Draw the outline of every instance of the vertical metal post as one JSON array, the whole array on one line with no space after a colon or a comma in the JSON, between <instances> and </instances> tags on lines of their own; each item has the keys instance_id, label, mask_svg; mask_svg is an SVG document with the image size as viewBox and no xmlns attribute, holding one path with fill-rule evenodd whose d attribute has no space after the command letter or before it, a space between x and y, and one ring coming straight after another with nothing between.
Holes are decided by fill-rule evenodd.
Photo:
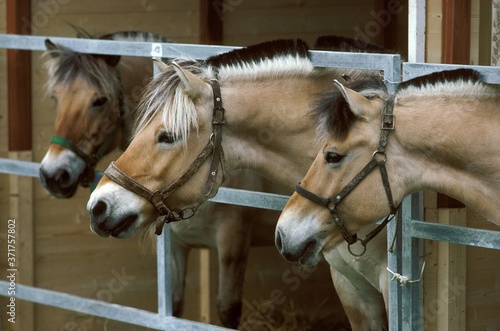
<instances>
[{"instance_id":1,"label":"vertical metal post","mask_svg":"<svg viewBox=\"0 0 500 331\"><path fill-rule=\"evenodd\" d=\"M388 224L387 229L387 242L388 248L392 248L392 251L388 252L388 268L395 272L401 272L401 247L402 235L401 226L397 226L401 223L401 212L398 212L396 219ZM397 282L391 281L391 274L389 274L388 295L388 314L389 330L393 331L397 330L401 330L401 293ZM398 84L401 80L401 59L399 56L393 58L392 66L389 69L384 71L384 77L389 93L395 93Z\"/></svg>"},{"instance_id":2,"label":"vertical metal post","mask_svg":"<svg viewBox=\"0 0 500 331\"><path fill-rule=\"evenodd\" d=\"M412 237L412 226L413 222L419 222L423 217L423 193L419 192L405 198L403 202L402 239L402 275L413 281L420 279L421 268L420 257L422 254L422 239ZM423 330L423 314L421 290L423 279L418 282L410 283L401 287L401 291L402 307L401 311L402 329L416 331Z\"/></svg>"},{"instance_id":3,"label":"vertical metal post","mask_svg":"<svg viewBox=\"0 0 500 331\"><path fill-rule=\"evenodd\" d=\"M388 247L392 246L392 251L388 253L388 269L394 272L401 273L401 252L402 232L401 227L402 219L401 210L397 215L395 220L389 223L387 227L387 233ZM401 323L402 323L401 318L401 293L398 281L391 281L392 275L388 271L388 302L389 300L388 309L388 315L389 331L395 331L402 330Z\"/></svg>"},{"instance_id":4,"label":"vertical metal post","mask_svg":"<svg viewBox=\"0 0 500 331\"><path fill-rule=\"evenodd\" d=\"M160 316L172 316L172 273L171 266L172 268L171 255L170 226L166 224L161 235L157 237L157 270L158 292L158 312Z\"/></svg>"}]
</instances>

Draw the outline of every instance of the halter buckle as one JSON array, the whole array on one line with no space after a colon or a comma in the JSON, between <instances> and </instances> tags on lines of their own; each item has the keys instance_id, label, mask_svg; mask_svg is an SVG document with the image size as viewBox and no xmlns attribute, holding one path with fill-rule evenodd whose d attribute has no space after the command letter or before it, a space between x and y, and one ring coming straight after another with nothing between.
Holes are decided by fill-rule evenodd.
<instances>
[{"instance_id":1,"label":"halter buckle","mask_svg":"<svg viewBox=\"0 0 500 331\"><path fill-rule=\"evenodd\" d=\"M382 116L382 120L381 129L384 130L391 130L391 131L395 129L395 115L391 114L384 113Z\"/></svg>"}]
</instances>

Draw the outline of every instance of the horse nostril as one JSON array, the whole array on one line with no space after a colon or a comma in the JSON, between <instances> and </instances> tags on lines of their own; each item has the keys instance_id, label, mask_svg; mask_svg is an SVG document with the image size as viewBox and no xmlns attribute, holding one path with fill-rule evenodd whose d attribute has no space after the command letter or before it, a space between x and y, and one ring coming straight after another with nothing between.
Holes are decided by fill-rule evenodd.
<instances>
[{"instance_id":1,"label":"horse nostril","mask_svg":"<svg viewBox=\"0 0 500 331\"><path fill-rule=\"evenodd\" d=\"M281 232L280 234L279 230L276 230L275 240L275 244L279 252L282 252L282 245Z\"/></svg>"},{"instance_id":2,"label":"horse nostril","mask_svg":"<svg viewBox=\"0 0 500 331\"><path fill-rule=\"evenodd\" d=\"M62 169L57 173L56 177L56 181L63 187L69 186L71 183L71 177L68 171Z\"/></svg>"},{"instance_id":3,"label":"horse nostril","mask_svg":"<svg viewBox=\"0 0 500 331\"><path fill-rule=\"evenodd\" d=\"M106 212L107 207L106 203L102 201L99 201L91 208L92 216L94 219L98 218L103 214Z\"/></svg>"}]
</instances>

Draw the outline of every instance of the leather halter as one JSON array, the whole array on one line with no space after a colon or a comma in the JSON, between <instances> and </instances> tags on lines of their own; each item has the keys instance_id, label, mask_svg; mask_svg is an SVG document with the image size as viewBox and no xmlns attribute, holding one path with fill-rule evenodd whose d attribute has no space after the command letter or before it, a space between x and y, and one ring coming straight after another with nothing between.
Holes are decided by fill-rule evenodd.
<instances>
[{"instance_id":1,"label":"leather halter","mask_svg":"<svg viewBox=\"0 0 500 331\"><path fill-rule=\"evenodd\" d=\"M51 137L50 143L57 144L73 152L84 161L85 167L79 179L80 184L84 187L90 187L92 192L95 188L95 184L93 184L95 177L95 167L100 159L105 155L109 147L115 139L118 133L124 124L124 100L123 93L121 92L118 99L119 105L119 117L114 129L105 139L94 154L88 154L83 151L75 144L63 137L55 135Z\"/></svg>"},{"instance_id":2,"label":"leather halter","mask_svg":"<svg viewBox=\"0 0 500 331\"><path fill-rule=\"evenodd\" d=\"M362 256L366 251L366 244L370 241L386 226L389 221L393 219L399 207L396 207L394 203L386 169L385 164L387 158L385 152L389 133L395 129L395 116L393 115L394 97L391 97L386 101L382 115L381 134L378 148L373 154L371 159L367 165L337 194L331 198L323 198L308 190L298 184L295 189L296 192L311 201L328 209L345 241L348 243L348 249L351 254L355 256ZM390 214L373 230L363 239L359 239L356 234L350 235L341 218L336 208L339 203L377 166L379 167L384 188L390 209ZM359 240L363 247L362 253L355 253L351 250L351 246Z\"/></svg>"},{"instance_id":3,"label":"leather halter","mask_svg":"<svg viewBox=\"0 0 500 331\"><path fill-rule=\"evenodd\" d=\"M212 80L211 83L213 91L214 100L213 121L213 131L207 144L185 172L175 181L161 189L154 192L148 189L126 174L116 166L114 162L111 163L104 173L109 178L124 188L148 200L158 210L159 215L156 221L155 233L158 235L162 234L163 224L183 220L192 217L196 210L195 206L173 211L166 206L166 200L168 196L185 184L199 169L211 154L213 154L210 170L205 187L204 195L207 197L213 192L220 163L223 173L223 178L225 173L225 164L224 155L222 147L222 125L224 125L224 110L221 97L220 86L217 80Z\"/></svg>"}]
</instances>

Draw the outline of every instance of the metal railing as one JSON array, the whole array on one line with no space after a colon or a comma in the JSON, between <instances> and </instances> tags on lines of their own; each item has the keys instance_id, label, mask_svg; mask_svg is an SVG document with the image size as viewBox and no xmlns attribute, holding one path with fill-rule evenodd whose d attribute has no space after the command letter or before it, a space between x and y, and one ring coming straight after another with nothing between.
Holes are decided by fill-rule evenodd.
<instances>
[{"instance_id":1,"label":"metal railing","mask_svg":"<svg viewBox=\"0 0 500 331\"><path fill-rule=\"evenodd\" d=\"M16 285L16 297L20 299L124 322L162 330L176 330L180 328L192 330L223 330L219 327L183 320L172 316L170 260L170 232L167 228L157 240L158 313L151 312L90 299L83 298L63 293L22 285ZM45 39L49 38L52 42L60 44L82 53L106 54L132 56L203 59L232 50L238 47L135 42L35 36L0 34L0 48L5 48L38 51L45 51ZM353 68L383 70L387 82L398 82L400 78L400 55L313 51L309 51L314 66ZM219 192L211 201L276 210L282 210L288 199L288 196L226 188L220 188ZM18 161L0 158L0 173L23 176L38 177L39 164L34 162ZM8 282L0 280L0 295L7 296Z\"/></svg>"}]
</instances>

